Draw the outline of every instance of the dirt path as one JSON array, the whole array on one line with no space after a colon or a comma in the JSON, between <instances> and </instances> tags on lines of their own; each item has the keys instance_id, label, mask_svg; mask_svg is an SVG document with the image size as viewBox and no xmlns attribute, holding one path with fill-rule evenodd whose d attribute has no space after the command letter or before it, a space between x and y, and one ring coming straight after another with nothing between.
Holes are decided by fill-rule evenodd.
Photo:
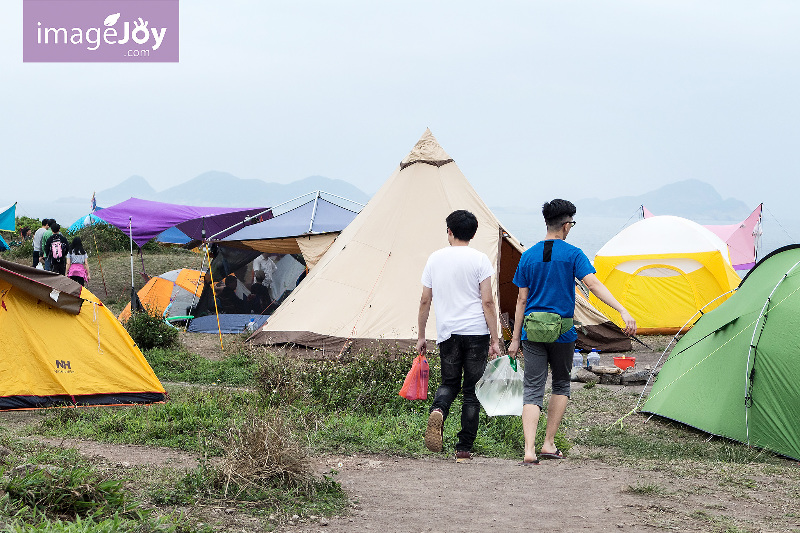
<instances>
[{"instance_id":1,"label":"dirt path","mask_svg":"<svg viewBox=\"0 0 800 533\"><path fill-rule=\"evenodd\" d=\"M462 532L539 530L553 532L590 531L699 531L772 532L800 531L800 463L797 476L768 476L759 465L730 465L712 470L701 464L668 464L637 468L609 464L583 457L576 447L572 456L560 461L543 461L540 466L525 467L512 460L478 457L463 465L444 457L415 458L367 455L322 457L315 460L319 473L338 472L336 477L355 504L347 515L324 520L306 519L280 526L279 530L291 533L372 531L377 532ZM151 466L182 470L196 467L198 456L166 448L102 443L89 440L28 437L51 445L76 448L82 455L113 467L134 468ZM263 531L259 519L239 513L219 516L223 531ZM33 421L37 412L0 413L0 424L13 430Z\"/></svg>"},{"instance_id":2,"label":"dirt path","mask_svg":"<svg viewBox=\"0 0 800 533\"><path fill-rule=\"evenodd\" d=\"M744 494L739 491L720 492L714 479L682 478L665 471L640 470L583 459L550 460L533 467L519 466L516 461L479 457L466 464L456 464L453 459L435 458L412 459L383 456L357 456L353 457L330 457L319 461L322 468L339 470L338 479L356 504L350 516L332 518L326 526L317 521L285 527L286 532L431 532L538 531L557 532L588 531L615 531L647 532L668 530L691 531L746 531L737 529L725 529L727 525L746 524L749 531L778 532L800 528L800 504L795 500L776 500L776 485L768 479L760 480L760 487ZM639 494L630 488L647 486L658 487L658 494Z\"/></svg>"}]
</instances>

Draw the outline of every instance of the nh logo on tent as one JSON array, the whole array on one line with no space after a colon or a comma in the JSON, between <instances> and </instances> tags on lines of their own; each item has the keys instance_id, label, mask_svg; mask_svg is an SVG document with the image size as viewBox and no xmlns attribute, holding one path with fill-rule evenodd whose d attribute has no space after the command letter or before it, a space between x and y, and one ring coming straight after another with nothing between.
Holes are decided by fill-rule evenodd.
<instances>
[{"instance_id":1,"label":"nh logo on tent","mask_svg":"<svg viewBox=\"0 0 800 533\"><path fill-rule=\"evenodd\" d=\"M59 369L71 369L70 365L70 361L58 360L56 360L56 368Z\"/></svg>"}]
</instances>

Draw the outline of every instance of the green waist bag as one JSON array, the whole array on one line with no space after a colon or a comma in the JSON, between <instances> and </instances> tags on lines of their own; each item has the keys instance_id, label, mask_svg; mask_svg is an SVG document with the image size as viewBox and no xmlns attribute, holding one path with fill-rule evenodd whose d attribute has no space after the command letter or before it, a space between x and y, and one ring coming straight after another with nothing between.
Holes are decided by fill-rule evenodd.
<instances>
[{"instance_id":1,"label":"green waist bag","mask_svg":"<svg viewBox=\"0 0 800 533\"><path fill-rule=\"evenodd\" d=\"M558 314L546 312L533 312L525 316L523 324L526 333L527 339L532 342L551 343L556 341L558 337L572 328L573 322L573 318L563 318Z\"/></svg>"}]
</instances>

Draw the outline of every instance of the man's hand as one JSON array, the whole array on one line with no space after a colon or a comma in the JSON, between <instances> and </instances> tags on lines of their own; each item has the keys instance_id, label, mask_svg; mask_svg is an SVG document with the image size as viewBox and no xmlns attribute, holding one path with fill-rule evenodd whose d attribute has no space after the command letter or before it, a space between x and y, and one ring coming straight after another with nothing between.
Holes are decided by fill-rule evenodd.
<instances>
[{"instance_id":1,"label":"man's hand","mask_svg":"<svg viewBox=\"0 0 800 533\"><path fill-rule=\"evenodd\" d=\"M635 319L626 311L628 310L624 310L620 313L622 319L625 323L625 328L622 330L625 334L630 336L635 335L637 330L636 323Z\"/></svg>"},{"instance_id":2,"label":"man's hand","mask_svg":"<svg viewBox=\"0 0 800 533\"><path fill-rule=\"evenodd\" d=\"M520 341L516 340L512 340L512 341L509 346L508 351L509 356L515 359L517 358L520 346Z\"/></svg>"},{"instance_id":3,"label":"man's hand","mask_svg":"<svg viewBox=\"0 0 800 533\"><path fill-rule=\"evenodd\" d=\"M427 352L427 343L426 339L422 338L417 341L416 348L416 352L419 354L425 355Z\"/></svg>"},{"instance_id":4,"label":"man's hand","mask_svg":"<svg viewBox=\"0 0 800 533\"><path fill-rule=\"evenodd\" d=\"M489 349L488 360L491 361L498 357L502 355L499 344L499 340L495 339L495 340L491 341Z\"/></svg>"}]
</instances>

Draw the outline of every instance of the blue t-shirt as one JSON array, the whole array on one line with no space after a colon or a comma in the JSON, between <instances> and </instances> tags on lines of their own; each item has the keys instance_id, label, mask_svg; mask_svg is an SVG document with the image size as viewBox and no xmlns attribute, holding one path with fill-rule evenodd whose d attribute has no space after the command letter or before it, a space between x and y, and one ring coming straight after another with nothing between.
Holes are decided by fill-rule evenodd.
<instances>
[{"instance_id":1,"label":"blue t-shirt","mask_svg":"<svg viewBox=\"0 0 800 533\"><path fill-rule=\"evenodd\" d=\"M580 279L596 271L582 250L560 239L541 241L523 253L517 268L513 281L516 286L529 289L525 311L525 315L534 312L546 312L555 313L566 318L573 318L575 305L575 278ZM562 343L574 342L577 338L577 333L574 327L559 337L556 341ZM523 327L521 339L526 340L526 333Z\"/></svg>"}]
</instances>

